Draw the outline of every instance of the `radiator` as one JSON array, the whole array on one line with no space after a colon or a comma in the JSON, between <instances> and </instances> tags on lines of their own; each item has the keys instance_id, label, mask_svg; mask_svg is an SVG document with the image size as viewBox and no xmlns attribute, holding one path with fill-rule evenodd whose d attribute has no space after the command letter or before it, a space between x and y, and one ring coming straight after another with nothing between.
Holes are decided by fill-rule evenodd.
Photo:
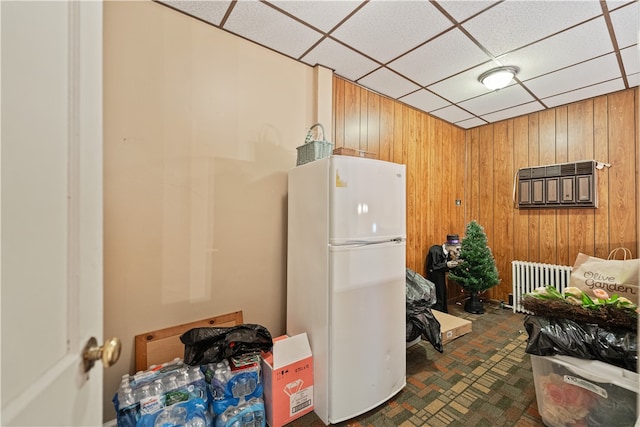
<instances>
[{"instance_id":1,"label":"radiator","mask_svg":"<svg viewBox=\"0 0 640 427\"><path fill-rule=\"evenodd\" d=\"M569 282L572 266L567 266L521 261L512 261L513 311L532 314L523 308L521 302L523 296L528 293L539 287L550 286L554 286L559 292L563 292L565 288L569 286Z\"/></svg>"}]
</instances>

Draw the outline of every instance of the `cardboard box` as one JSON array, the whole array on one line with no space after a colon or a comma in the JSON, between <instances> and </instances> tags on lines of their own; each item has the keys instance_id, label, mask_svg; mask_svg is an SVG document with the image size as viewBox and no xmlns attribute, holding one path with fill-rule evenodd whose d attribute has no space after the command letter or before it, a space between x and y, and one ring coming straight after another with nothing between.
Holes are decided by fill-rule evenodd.
<instances>
[{"instance_id":1,"label":"cardboard box","mask_svg":"<svg viewBox=\"0 0 640 427\"><path fill-rule=\"evenodd\" d=\"M348 156L363 157L367 158L376 159L377 157L375 153L362 150L343 147L340 147L333 150L333 155L343 155Z\"/></svg>"},{"instance_id":2,"label":"cardboard box","mask_svg":"<svg viewBox=\"0 0 640 427\"><path fill-rule=\"evenodd\" d=\"M638 413L636 402L638 393L638 374L597 360L586 360L568 356L543 356L531 355L531 360L538 410L544 424L550 427L558 427L584 425L635 426Z\"/></svg>"},{"instance_id":3,"label":"cardboard box","mask_svg":"<svg viewBox=\"0 0 640 427\"><path fill-rule=\"evenodd\" d=\"M262 367L265 408L267 423L272 427L280 427L312 411L314 407L313 400L313 359L306 332L292 337L284 336L274 338L272 352L262 354Z\"/></svg>"},{"instance_id":4,"label":"cardboard box","mask_svg":"<svg viewBox=\"0 0 640 427\"><path fill-rule=\"evenodd\" d=\"M441 328L442 344L446 344L456 338L472 331L472 322L468 320L456 317L439 311L434 309L432 312L440 324Z\"/></svg>"}]
</instances>

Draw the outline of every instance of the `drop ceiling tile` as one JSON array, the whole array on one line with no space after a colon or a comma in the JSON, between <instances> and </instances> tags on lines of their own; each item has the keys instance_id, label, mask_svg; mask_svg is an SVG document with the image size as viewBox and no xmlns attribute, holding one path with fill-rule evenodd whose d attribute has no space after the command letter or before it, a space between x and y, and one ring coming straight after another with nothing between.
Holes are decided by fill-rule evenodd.
<instances>
[{"instance_id":1,"label":"drop ceiling tile","mask_svg":"<svg viewBox=\"0 0 640 427\"><path fill-rule=\"evenodd\" d=\"M500 55L553 34L573 25L602 14L599 1L512 1L508 0L467 21L463 26L486 48L494 55Z\"/></svg>"},{"instance_id":2,"label":"drop ceiling tile","mask_svg":"<svg viewBox=\"0 0 640 427\"><path fill-rule=\"evenodd\" d=\"M501 64L491 61L441 81L429 86L428 89L432 91L451 102L455 103L481 95L491 91L478 81L478 77L484 72L501 65Z\"/></svg>"},{"instance_id":3,"label":"drop ceiling tile","mask_svg":"<svg viewBox=\"0 0 640 427\"><path fill-rule=\"evenodd\" d=\"M487 122L486 121L479 118L473 118L471 119L458 122L454 124L465 129L469 129L475 127L487 124Z\"/></svg>"},{"instance_id":4,"label":"drop ceiling tile","mask_svg":"<svg viewBox=\"0 0 640 427\"><path fill-rule=\"evenodd\" d=\"M190 15L212 24L218 26L222 20L231 2L230 0L211 2L196 1L186 0L170 0L159 2L167 5L182 11Z\"/></svg>"},{"instance_id":5,"label":"drop ceiling tile","mask_svg":"<svg viewBox=\"0 0 640 427\"><path fill-rule=\"evenodd\" d=\"M377 92L390 97L396 99L420 88L416 85L408 80L385 68L381 68L359 80L358 83Z\"/></svg>"},{"instance_id":6,"label":"drop ceiling tile","mask_svg":"<svg viewBox=\"0 0 640 427\"><path fill-rule=\"evenodd\" d=\"M459 29L453 29L387 65L393 69L424 86L431 84L467 68L473 67L491 59L467 37Z\"/></svg>"},{"instance_id":7,"label":"drop ceiling tile","mask_svg":"<svg viewBox=\"0 0 640 427\"><path fill-rule=\"evenodd\" d=\"M494 1L474 0L460 0L456 1L444 0L438 0L437 3L443 7L457 22L461 22L481 11L498 2Z\"/></svg>"},{"instance_id":8,"label":"drop ceiling tile","mask_svg":"<svg viewBox=\"0 0 640 427\"><path fill-rule=\"evenodd\" d=\"M438 96L431 93L426 90L422 89L418 91L398 99L400 101L426 112L441 108L450 104Z\"/></svg>"},{"instance_id":9,"label":"drop ceiling tile","mask_svg":"<svg viewBox=\"0 0 640 427\"><path fill-rule=\"evenodd\" d=\"M369 59L331 39L327 38L320 43L300 60L312 66L320 64L331 69L335 70L335 73L350 80L355 81L380 66L380 65Z\"/></svg>"},{"instance_id":10,"label":"drop ceiling tile","mask_svg":"<svg viewBox=\"0 0 640 427\"><path fill-rule=\"evenodd\" d=\"M519 116L524 115L537 111L543 110L544 108L539 102L535 101L536 102L532 102L507 109L488 114L482 116L482 118L490 122L495 122Z\"/></svg>"},{"instance_id":11,"label":"drop ceiling tile","mask_svg":"<svg viewBox=\"0 0 640 427\"><path fill-rule=\"evenodd\" d=\"M621 78L590 86L574 91L543 99L542 101L549 107L554 107L590 98L624 89L624 84Z\"/></svg>"},{"instance_id":12,"label":"drop ceiling tile","mask_svg":"<svg viewBox=\"0 0 640 427\"><path fill-rule=\"evenodd\" d=\"M621 55L626 74L628 75L640 72L640 49L638 45L621 50Z\"/></svg>"},{"instance_id":13,"label":"drop ceiling tile","mask_svg":"<svg viewBox=\"0 0 640 427\"><path fill-rule=\"evenodd\" d=\"M371 1L355 13L352 17L333 32L333 36L376 60L385 63L398 56L398 52L404 52L431 38L452 25L433 5L425 1Z\"/></svg>"},{"instance_id":14,"label":"drop ceiling tile","mask_svg":"<svg viewBox=\"0 0 640 427\"><path fill-rule=\"evenodd\" d=\"M624 48L636 44L638 44L640 35L639 33L640 23L640 7L638 2L633 3L611 12L610 16L619 48Z\"/></svg>"},{"instance_id":15,"label":"drop ceiling tile","mask_svg":"<svg viewBox=\"0 0 640 427\"><path fill-rule=\"evenodd\" d=\"M236 2L229 0L156 0L161 3L218 27L230 6L235 4L223 29L312 66L319 64L334 70L336 74L384 95L404 102L464 128L485 124L481 115L493 121L540 108L530 95L541 98L549 107L623 89L622 71L627 75L628 88L638 86L640 78L640 51L638 40L640 29L640 3L636 0L606 0L624 68L620 70L598 0L563 0L555 1L533 0L414 0L241 0ZM482 72L500 65L519 66L518 83L492 93L476 80ZM448 19L458 20L472 37L468 37ZM487 55L483 46L496 56ZM323 37L334 28L335 32Z\"/></svg>"},{"instance_id":16,"label":"drop ceiling tile","mask_svg":"<svg viewBox=\"0 0 640 427\"><path fill-rule=\"evenodd\" d=\"M608 53L613 52L613 47L605 21L602 17L593 20L567 31L502 56L499 61L504 65L511 65L520 67L518 75L519 80L526 80Z\"/></svg>"},{"instance_id":17,"label":"drop ceiling tile","mask_svg":"<svg viewBox=\"0 0 640 427\"><path fill-rule=\"evenodd\" d=\"M270 3L296 17L325 32L328 32L358 7L362 2L361 0L357 1L348 0L334 1L318 1L314 0L298 1L292 1L270 1Z\"/></svg>"},{"instance_id":18,"label":"drop ceiling tile","mask_svg":"<svg viewBox=\"0 0 640 427\"><path fill-rule=\"evenodd\" d=\"M463 102L457 104L471 113L479 116L530 102L534 99L530 94L519 85L516 84Z\"/></svg>"},{"instance_id":19,"label":"drop ceiling tile","mask_svg":"<svg viewBox=\"0 0 640 427\"><path fill-rule=\"evenodd\" d=\"M260 2L251 0L238 1L224 25L224 29L294 58L298 58L322 37L321 33L317 32L289 17Z\"/></svg>"},{"instance_id":20,"label":"drop ceiling tile","mask_svg":"<svg viewBox=\"0 0 640 427\"><path fill-rule=\"evenodd\" d=\"M430 112L431 115L438 117L450 123L453 123L461 121L467 120L474 117L474 116L460 108L451 104L450 106L433 111Z\"/></svg>"},{"instance_id":21,"label":"drop ceiling tile","mask_svg":"<svg viewBox=\"0 0 640 427\"><path fill-rule=\"evenodd\" d=\"M538 77L524 82L527 88L533 92L538 98L545 98L565 92L577 89L610 80L621 76L619 67L616 59L615 54L609 54L565 69Z\"/></svg>"},{"instance_id":22,"label":"drop ceiling tile","mask_svg":"<svg viewBox=\"0 0 640 427\"><path fill-rule=\"evenodd\" d=\"M627 4L631 3L638 0L606 0L607 7L610 11L620 7Z\"/></svg>"}]
</instances>

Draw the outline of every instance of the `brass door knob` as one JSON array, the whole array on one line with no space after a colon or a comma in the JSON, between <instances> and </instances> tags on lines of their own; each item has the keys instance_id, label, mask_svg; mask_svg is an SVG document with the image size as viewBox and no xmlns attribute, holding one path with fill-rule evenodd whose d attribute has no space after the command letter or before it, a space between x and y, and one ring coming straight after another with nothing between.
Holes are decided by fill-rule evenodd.
<instances>
[{"instance_id":1,"label":"brass door knob","mask_svg":"<svg viewBox=\"0 0 640 427\"><path fill-rule=\"evenodd\" d=\"M116 363L119 358L121 350L121 341L115 337L108 339L103 346L98 346L97 341L95 337L91 337L88 341L83 350L83 355L84 373L88 372L94 365L96 361L101 360L104 367L107 368Z\"/></svg>"}]
</instances>

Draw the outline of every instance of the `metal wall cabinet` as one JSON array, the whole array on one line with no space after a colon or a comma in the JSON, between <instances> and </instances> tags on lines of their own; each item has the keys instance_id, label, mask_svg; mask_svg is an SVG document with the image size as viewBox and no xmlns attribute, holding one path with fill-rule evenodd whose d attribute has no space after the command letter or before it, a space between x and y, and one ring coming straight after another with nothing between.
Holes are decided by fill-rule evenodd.
<instances>
[{"instance_id":1,"label":"metal wall cabinet","mask_svg":"<svg viewBox=\"0 0 640 427\"><path fill-rule=\"evenodd\" d=\"M538 208L544 208L597 207L596 162L592 161L583 161L579 162L567 163L520 169L517 175L517 205L519 209Z\"/></svg>"}]
</instances>

